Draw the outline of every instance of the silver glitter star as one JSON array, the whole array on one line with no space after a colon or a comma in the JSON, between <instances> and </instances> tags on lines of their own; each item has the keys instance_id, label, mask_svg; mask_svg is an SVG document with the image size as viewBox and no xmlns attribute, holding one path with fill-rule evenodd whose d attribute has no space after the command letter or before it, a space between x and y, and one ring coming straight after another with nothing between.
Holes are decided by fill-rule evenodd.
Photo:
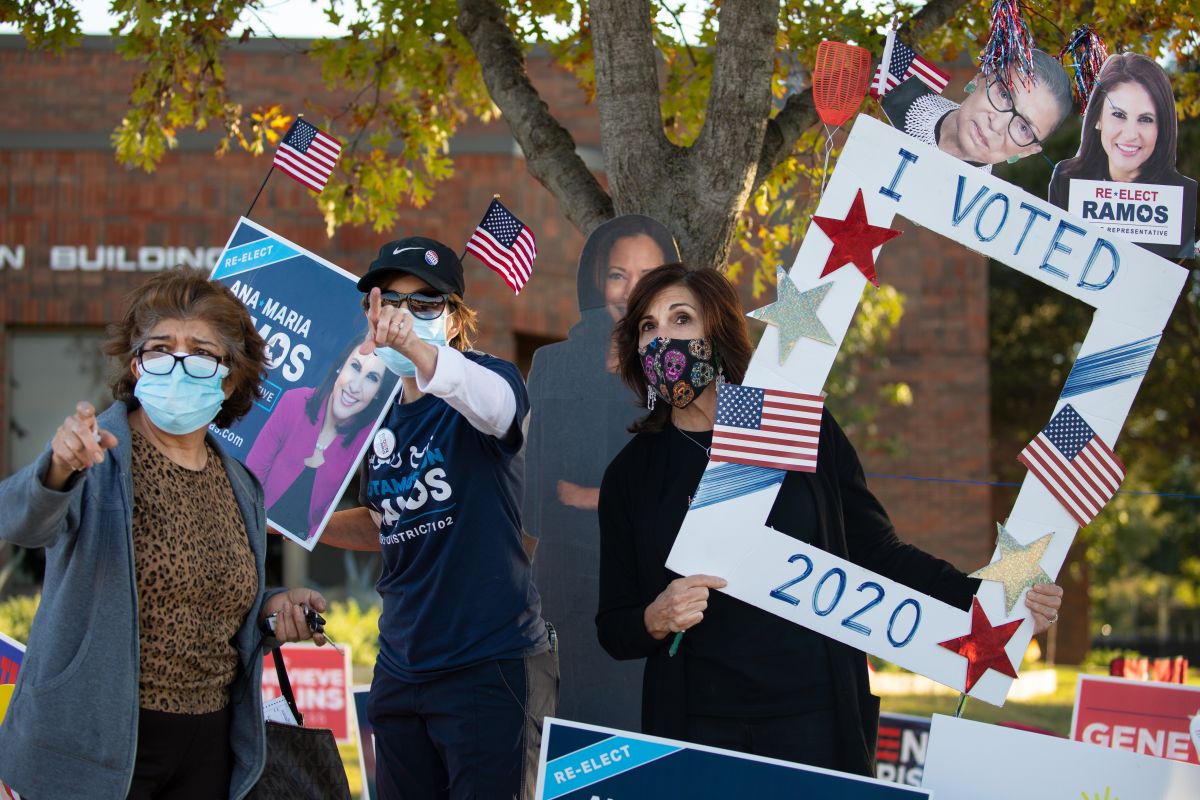
<instances>
[{"instance_id":1,"label":"silver glitter star","mask_svg":"<svg viewBox=\"0 0 1200 800\"><path fill-rule=\"evenodd\" d=\"M808 338L831 345L836 344L826 328L817 315L818 308L832 287L832 283L823 283L802 293L781 267L777 267L777 298L776 302L749 312L748 316L778 327L779 334L779 362L783 365L800 338Z\"/></svg>"},{"instance_id":2,"label":"silver glitter star","mask_svg":"<svg viewBox=\"0 0 1200 800\"><path fill-rule=\"evenodd\" d=\"M974 572L968 576L1003 583L1007 612L1011 614L1021 594L1025 589L1040 583L1048 584L1054 582L1041 566L1040 561L1053 537L1053 533L1048 534L1027 545L1021 545L1001 524L997 523L999 537L1000 559Z\"/></svg>"}]
</instances>

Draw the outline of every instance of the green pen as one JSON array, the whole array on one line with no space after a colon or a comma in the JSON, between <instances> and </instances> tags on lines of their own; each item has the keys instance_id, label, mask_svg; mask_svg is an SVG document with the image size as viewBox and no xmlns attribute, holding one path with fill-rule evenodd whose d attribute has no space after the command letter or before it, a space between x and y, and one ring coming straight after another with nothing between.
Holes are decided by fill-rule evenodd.
<instances>
[{"instance_id":1,"label":"green pen","mask_svg":"<svg viewBox=\"0 0 1200 800\"><path fill-rule=\"evenodd\" d=\"M668 652L669 657L676 655L680 645L682 637L684 633L682 630L676 633L670 646Z\"/></svg>"}]
</instances>

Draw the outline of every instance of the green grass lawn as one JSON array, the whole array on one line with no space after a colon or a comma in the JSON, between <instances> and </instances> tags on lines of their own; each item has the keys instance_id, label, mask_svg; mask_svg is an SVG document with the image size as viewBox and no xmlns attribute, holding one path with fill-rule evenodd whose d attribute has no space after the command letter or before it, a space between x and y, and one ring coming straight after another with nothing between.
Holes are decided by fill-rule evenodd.
<instances>
[{"instance_id":1,"label":"green grass lawn","mask_svg":"<svg viewBox=\"0 0 1200 800\"><path fill-rule=\"evenodd\" d=\"M1035 726L1065 737L1069 735L1079 668L1061 666L1055 668L1058 675L1058 686L1056 692L1023 702L1009 701L1002 707L996 707L979 700L968 700L963 713L964 718L990 723L1014 722ZM954 715L958 702L958 696L895 695L882 697L882 711L928 717L934 714Z\"/></svg>"}]
</instances>

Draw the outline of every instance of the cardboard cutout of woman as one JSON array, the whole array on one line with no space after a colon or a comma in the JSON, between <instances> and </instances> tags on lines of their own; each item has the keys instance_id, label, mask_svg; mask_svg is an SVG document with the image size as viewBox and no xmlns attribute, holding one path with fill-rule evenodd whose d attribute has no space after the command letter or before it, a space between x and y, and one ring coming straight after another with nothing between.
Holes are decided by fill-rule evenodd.
<instances>
[{"instance_id":1,"label":"cardboard cutout of woman","mask_svg":"<svg viewBox=\"0 0 1200 800\"><path fill-rule=\"evenodd\" d=\"M642 662L616 662L599 647L594 620L598 603L599 531L597 508L600 481L609 462L629 439L628 427L640 414L617 375L611 334L615 321L624 315L627 296L643 274L658 266L678 260L678 251L670 232L653 218L625 214L595 228L583 246L576 278L581 319L569 332L567 340L536 350L528 382L531 405L526 454L526 474L523 519L527 531L539 539L533 566L544 617L559 633L561 690L557 717L629 730L640 728L640 693Z\"/></svg>"},{"instance_id":2,"label":"cardboard cutout of woman","mask_svg":"<svg viewBox=\"0 0 1200 800\"><path fill-rule=\"evenodd\" d=\"M1176 109L1169 76L1155 61L1141 54L1128 53L1110 56L1103 65L1089 99L1077 155L1057 164L1050 183L1048 200L1059 207L1071 210L1072 179L1182 188L1182 204L1164 204L1162 191L1137 189L1116 197L1112 203L1094 202L1092 211L1080 203L1084 218L1127 228L1131 232L1147 223L1159 226L1173 214L1180 216L1180 234L1175 241L1144 240L1145 231L1133 234L1135 243L1159 256L1172 259L1191 259L1195 253L1195 226L1197 207L1197 182L1175 170L1178 126Z\"/></svg>"},{"instance_id":3,"label":"cardboard cutout of woman","mask_svg":"<svg viewBox=\"0 0 1200 800\"><path fill-rule=\"evenodd\" d=\"M920 140L974 166L990 169L991 165L1007 161L1012 162L1041 151L1043 143L1072 111L1069 81L1061 65L1044 51L1034 50L1032 56L1034 81L1027 86L1011 69L1005 74L977 75L967 84L967 97L958 104L934 92L918 78L909 78L883 97L881 105L891 124Z\"/></svg>"}]
</instances>

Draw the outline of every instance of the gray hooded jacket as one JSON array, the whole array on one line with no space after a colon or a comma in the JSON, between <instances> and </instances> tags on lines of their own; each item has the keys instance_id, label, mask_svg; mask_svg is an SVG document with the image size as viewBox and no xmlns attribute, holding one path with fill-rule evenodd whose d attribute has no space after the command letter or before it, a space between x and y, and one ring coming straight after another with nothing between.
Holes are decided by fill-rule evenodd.
<instances>
[{"instance_id":1,"label":"gray hooded jacket","mask_svg":"<svg viewBox=\"0 0 1200 800\"><path fill-rule=\"evenodd\" d=\"M50 465L49 448L31 465L0 483L0 539L26 547L45 547L46 567L43 592L12 698L0 731L0 778L21 794L40 800L69 797L121 800L129 791L135 761L139 706L139 637L137 589L131 522L133 497L130 434L126 404L118 402L98 417L100 427L113 433L119 442L103 461L60 493L46 488L41 481ZM229 740L234 759L230 798L242 798L259 778L266 758L261 701L261 657L256 650L262 637L256 623L264 597L265 515L261 485L242 464L227 456L217 447L241 512L258 570L258 596L234 639L240 666L230 690L232 718Z\"/></svg>"}]
</instances>

